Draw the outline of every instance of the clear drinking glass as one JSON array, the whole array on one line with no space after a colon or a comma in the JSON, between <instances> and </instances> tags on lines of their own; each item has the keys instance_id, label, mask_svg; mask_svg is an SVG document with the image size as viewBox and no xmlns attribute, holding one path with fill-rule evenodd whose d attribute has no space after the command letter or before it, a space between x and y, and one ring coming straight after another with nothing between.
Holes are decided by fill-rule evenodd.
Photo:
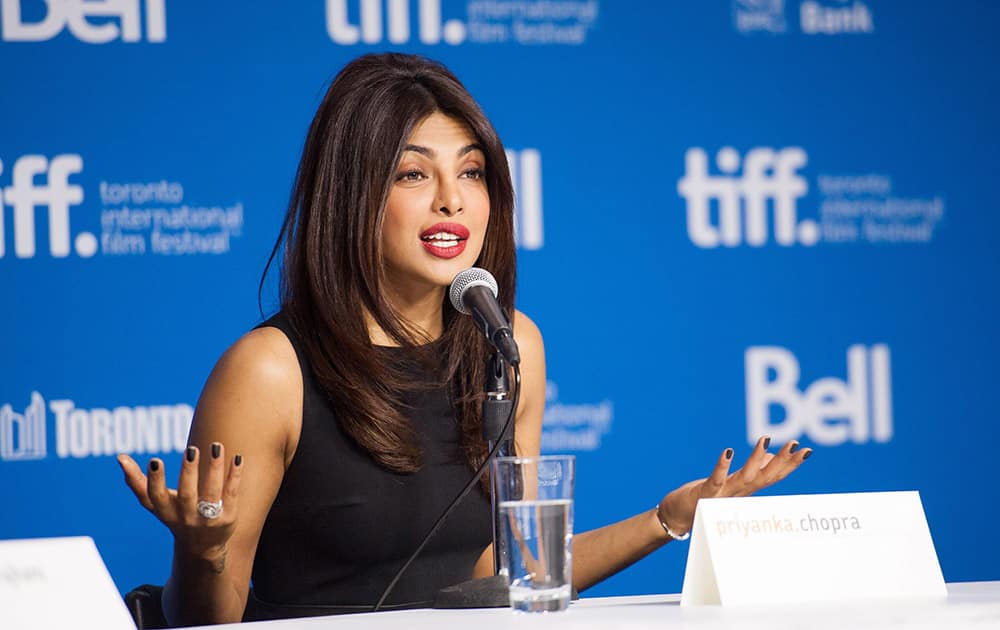
<instances>
[{"instance_id":1,"label":"clear drinking glass","mask_svg":"<svg viewBox=\"0 0 1000 630\"><path fill-rule=\"evenodd\" d=\"M505 544L501 570L506 572L510 585L510 605L515 610L529 612L559 611L567 608L570 600L572 567L571 544L573 529L573 500L575 469L575 458L571 455L548 455L536 457L500 457L493 462L493 473L496 477L501 529L498 533Z\"/></svg>"}]
</instances>

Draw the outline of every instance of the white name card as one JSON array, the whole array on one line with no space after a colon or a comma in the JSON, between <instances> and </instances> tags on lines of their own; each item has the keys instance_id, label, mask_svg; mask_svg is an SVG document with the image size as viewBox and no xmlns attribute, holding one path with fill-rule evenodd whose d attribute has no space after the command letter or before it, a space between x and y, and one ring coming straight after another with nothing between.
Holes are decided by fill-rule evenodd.
<instances>
[{"instance_id":1,"label":"white name card","mask_svg":"<svg viewBox=\"0 0 1000 630\"><path fill-rule=\"evenodd\" d=\"M705 499L698 502L682 591L681 604L761 604L877 598L947 597L946 588L918 492L895 492Z\"/></svg>"},{"instance_id":2,"label":"white name card","mask_svg":"<svg viewBox=\"0 0 1000 630\"><path fill-rule=\"evenodd\" d=\"M64 628L68 630L135 630L135 625L91 538L87 537L60 538L0 541L0 628L26 630Z\"/></svg>"}]
</instances>

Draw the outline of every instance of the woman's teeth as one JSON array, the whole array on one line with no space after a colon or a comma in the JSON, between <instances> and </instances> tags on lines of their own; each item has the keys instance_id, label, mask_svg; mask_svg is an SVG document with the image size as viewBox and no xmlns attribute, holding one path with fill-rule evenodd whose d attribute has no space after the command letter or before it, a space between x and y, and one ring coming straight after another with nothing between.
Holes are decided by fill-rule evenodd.
<instances>
[{"instance_id":1,"label":"woman's teeth","mask_svg":"<svg viewBox=\"0 0 1000 630\"><path fill-rule=\"evenodd\" d=\"M435 246L445 248L452 247L458 244L459 240L459 237L453 234L447 233L437 233L421 239L428 242L433 242Z\"/></svg>"}]
</instances>

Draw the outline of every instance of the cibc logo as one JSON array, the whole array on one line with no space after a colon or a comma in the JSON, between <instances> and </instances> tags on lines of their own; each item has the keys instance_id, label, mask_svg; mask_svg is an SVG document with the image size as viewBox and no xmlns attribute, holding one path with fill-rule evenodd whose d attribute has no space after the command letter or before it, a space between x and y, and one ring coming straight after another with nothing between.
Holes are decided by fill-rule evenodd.
<instances>
[{"instance_id":1,"label":"cibc logo","mask_svg":"<svg viewBox=\"0 0 1000 630\"><path fill-rule=\"evenodd\" d=\"M724 147L716 154L716 166L723 175L709 175L708 154L701 148L690 148L685 154L685 174L678 182L677 191L686 201L688 236L695 245L702 248L733 247L746 243L757 247L765 245L769 238L769 214L773 214L774 240L785 247L799 243L811 247L819 240L820 232L817 223L811 220L797 221L797 201L808 193L808 182L797 173L807 162L807 155L801 147L791 147L778 150L766 147L752 148L743 160L737 150L731 147ZM717 225L712 220L712 205L717 207ZM736 174L742 165L742 175Z\"/></svg>"},{"instance_id":2,"label":"cibc logo","mask_svg":"<svg viewBox=\"0 0 1000 630\"><path fill-rule=\"evenodd\" d=\"M326 0L326 20L328 35L335 44L352 45L362 42L366 44L377 44L383 42L386 37L391 44L407 43L411 37L410 0L360 0L355 3L348 0ZM462 43L466 37L466 28L464 23L458 20L450 20L442 25L440 0L418 0L417 22L420 42L429 45L438 44L442 39L453 46ZM359 6L359 25L352 24L349 18L349 5ZM385 18L382 11L383 2L387 9Z\"/></svg>"},{"instance_id":3,"label":"cibc logo","mask_svg":"<svg viewBox=\"0 0 1000 630\"><path fill-rule=\"evenodd\" d=\"M74 154L57 155L50 161L39 155L29 155L19 158L14 164L11 185L0 189L0 259L6 255L5 206L13 207L14 251L17 258L33 258L36 253L36 208L44 207L48 209L48 252L55 258L67 257L70 252L70 207L82 203L84 196L82 187L69 183L69 176L82 172L83 162L81 156ZM77 254L83 257L92 257L98 250L98 240L93 233L83 232L77 235L74 243ZM36 177L43 177L47 180L44 184L36 183ZM3 174L4 163L0 160L0 175Z\"/></svg>"},{"instance_id":4,"label":"cibc logo","mask_svg":"<svg viewBox=\"0 0 1000 630\"><path fill-rule=\"evenodd\" d=\"M786 27L784 7L784 0L733 0L732 10L734 25L739 32L744 33L755 31L761 31L773 33L782 33L786 31Z\"/></svg>"},{"instance_id":5,"label":"cibc logo","mask_svg":"<svg viewBox=\"0 0 1000 630\"><path fill-rule=\"evenodd\" d=\"M760 435L768 434L779 444L806 434L816 444L831 446L847 443L888 442L893 436L890 363L889 347L882 343L868 348L862 345L852 345L847 352L847 380L830 377L819 379L800 392L800 366L795 356L785 348L769 346L749 348L745 354L747 416L747 438L752 445ZM771 410L783 410L776 418L772 417Z\"/></svg>"},{"instance_id":6,"label":"cibc logo","mask_svg":"<svg viewBox=\"0 0 1000 630\"><path fill-rule=\"evenodd\" d=\"M143 13L145 18L146 42L161 43L166 40L165 0L107 0L100 2L85 0L44 0L44 12L40 15L32 15L30 22L23 9L23 0L0 0L0 19L2 23L2 40L9 42L37 42L51 40L66 28L80 41L91 44L102 44L118 40L125 42L142 42L142 19ZM95 18L99 23L92 22L88 18Z\"/></svg>"}]
</instances>

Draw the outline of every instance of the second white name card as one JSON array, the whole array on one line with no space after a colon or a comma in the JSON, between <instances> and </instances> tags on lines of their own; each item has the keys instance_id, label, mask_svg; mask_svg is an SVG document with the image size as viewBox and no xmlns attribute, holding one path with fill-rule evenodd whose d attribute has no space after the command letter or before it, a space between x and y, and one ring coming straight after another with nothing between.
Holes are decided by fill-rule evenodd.
<instances>
[{"instance_id":1,"label":"second white name card","mask_svg":"<svg viewBox=\"0 0 1000 630\"><path fill-rule=\"evenodd\" d=\"M706 499L698 502L680 604L758 604L870 598L946 597L946 589L918 492L866 493Z\"/></svg>"}]
</instances>

